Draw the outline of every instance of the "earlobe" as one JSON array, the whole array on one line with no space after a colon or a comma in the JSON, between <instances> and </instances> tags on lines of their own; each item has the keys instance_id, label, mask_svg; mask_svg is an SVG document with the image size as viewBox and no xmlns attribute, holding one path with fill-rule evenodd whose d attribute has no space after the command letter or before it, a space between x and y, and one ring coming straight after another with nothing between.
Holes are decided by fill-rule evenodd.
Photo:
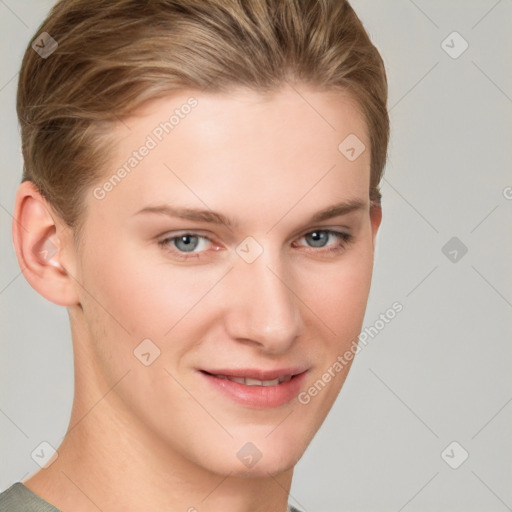
<instances>
[{"instance_id":1,"label":"earlobe","mask_svg":"<svg viewBox=\"0 0 512 512\"><path fill-rule=\"evenodd\" d=\"M52 214L50 206L32 182L26 181L19 186L16 197L13 216L12 231L14 246L19 265L25 277L31 286L45 298L58 305L69 306L78 303L78 296L75 291L74 280L69 274L63 261L64 236L64 232L69 229Z\"/></svg>"}]
</instances>

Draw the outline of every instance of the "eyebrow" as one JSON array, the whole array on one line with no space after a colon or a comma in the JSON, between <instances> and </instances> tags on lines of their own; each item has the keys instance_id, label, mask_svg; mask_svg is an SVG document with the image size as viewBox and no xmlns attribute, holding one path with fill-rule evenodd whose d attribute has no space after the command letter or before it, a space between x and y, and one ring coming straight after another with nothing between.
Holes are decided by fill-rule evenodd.
<instances>
[{"instance_id":1,"label":"eyebrow","mask_svg":"<svg viewBox=\"0 0 512 512\"><path fill-rule=\"evenodd\" d=\"M236 220L221 213L210 210L203 210L188 208L175 207L166 204L154 205L146 206L133 215L146 214L154 214L165 215L192 221L203 222L215 224L223 224L230 228L235 228L239 225ZM365 209L367 205L363 202L358 200L350 200L331 205L315 213L306 223L313 223L320 222L356 211Z\"/></svg>"}]
</instances>

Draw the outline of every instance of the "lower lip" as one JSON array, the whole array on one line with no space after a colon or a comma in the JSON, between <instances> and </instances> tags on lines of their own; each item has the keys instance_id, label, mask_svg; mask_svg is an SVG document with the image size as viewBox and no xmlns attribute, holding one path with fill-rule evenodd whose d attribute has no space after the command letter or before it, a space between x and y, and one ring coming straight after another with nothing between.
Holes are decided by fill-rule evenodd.
<instances>
[{"instance_id":1,"label":"lower lip","mask_svg":"<svg viewBox=\"0 0 512 512\"><path fill-rule=\"evenodd\" d=\"M250 386L225 379L218 378L204 372L200 372L203 377L213 386L239 404L251 407L264 409L282 406L288 403L297 397L304 382L307 371L297 375L290 380L274 386Z\"/></svg>"}]
</instances>

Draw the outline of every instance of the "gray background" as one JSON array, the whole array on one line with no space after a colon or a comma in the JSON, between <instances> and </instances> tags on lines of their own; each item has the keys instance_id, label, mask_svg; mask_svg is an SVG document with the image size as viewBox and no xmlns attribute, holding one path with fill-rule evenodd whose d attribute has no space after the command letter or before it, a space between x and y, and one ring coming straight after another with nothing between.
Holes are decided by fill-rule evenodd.
<instances>
[{"instance_id":1,"label":"gray background","mask_svg":"<svg viewBox=\"0 0 512 512\"><path fill-rule=\"evenodd\" d=\"M352 0L352 4L385 59L389 79L392 134L383 190L384 219L378 241L374 279L364 326L370 326L397 300L404 308L358 355L332 412L297 466L289 500L308 511L501 511L512 510L512 435L512 382L510 368L512 352L512 187L512 70L512 0ZM1 133L0 252L1 375L0 426L1 454L0 490L38 470L30 452L44 439L57 447L65 432L70 413L73 387L72 348L66 310L42 299L25 281L16 262L10 234L14 198L22 167L15 109L17 74L25 46L53 1L0 0L1 79L0 84ZM454 53L463 47L456 37L441 43L455 30L470 44L458 58L452 58L443 47ZM451 248L441 250L452 237L458 237L457 260ZM465 449L469 459L453 470L461 461ZM461 243L469 250L462 257ZM457 445L443 452L455 440Z\"/></svg>"}]
</instances>

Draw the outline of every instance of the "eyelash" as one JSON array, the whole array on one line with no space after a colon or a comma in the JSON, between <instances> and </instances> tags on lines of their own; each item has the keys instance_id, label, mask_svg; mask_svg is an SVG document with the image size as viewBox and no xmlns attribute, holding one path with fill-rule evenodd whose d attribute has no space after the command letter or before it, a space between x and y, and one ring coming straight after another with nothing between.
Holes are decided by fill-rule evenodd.
<instances>
[{"instance_id":1,"label":"eyelash","mask_svg":"<svg viewBox=\"0 0 512 512\"><path fill-rule=\"evenodd\" d=\"M315 229L304 234L299 238L303 238L314 233L322 232L337 237L339 241L334 247L329 247L326 249L322 247L317 248L313 247L307 247L315 252L321 252L329 254L335 254L347 248L354 240L354 236L350 234L343 232L330 229ZM192 252L190 253L178 251L175 247L171 251L170 243L184 236L191 236L207 240L213 243L209 237L192 232L183 232L183 233L166 238L158 242L158 245L163 249L171 253L180 259L185 260L201 258L205 251L197 253Z\"/></svg>"}]
</instances>

